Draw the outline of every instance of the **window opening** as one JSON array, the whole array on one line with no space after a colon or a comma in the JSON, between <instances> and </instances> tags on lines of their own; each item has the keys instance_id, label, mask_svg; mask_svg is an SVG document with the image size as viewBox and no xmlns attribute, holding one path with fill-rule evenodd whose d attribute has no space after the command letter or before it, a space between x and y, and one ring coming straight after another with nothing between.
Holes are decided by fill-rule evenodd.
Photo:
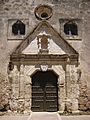
<instances>
[{"instance_id":1,"label":"window opening","mask_svg":"<svg viewBox=\"0 0 90 120\"><path fill-rule=\"evenodd\" d=\"M78 35L78 29L76 23L70 22L69 22L65 24L64 27L64 33L67 35Z\"/></svg>"},{"instance_id":2,"label":"window opening","mask_svg":"<svg viewBox=\"0 0 90 120\"><path fill-rule=\"evenodd\" d=\"M25 24L19 20L17 20L17 22L12 25L12 33L15 35L25 35Z\"/></svg>"},{"instance_id":3,"label":"window opening","mask_svg":"<svg viewBox=\"0 0 90 120\"><path fill-rule=\"evenodd\" d=\"M41 14L42 19L43 18L47 18L48 16L48 14L44 12L44 13Z\"/></svg>"}]
</instances>

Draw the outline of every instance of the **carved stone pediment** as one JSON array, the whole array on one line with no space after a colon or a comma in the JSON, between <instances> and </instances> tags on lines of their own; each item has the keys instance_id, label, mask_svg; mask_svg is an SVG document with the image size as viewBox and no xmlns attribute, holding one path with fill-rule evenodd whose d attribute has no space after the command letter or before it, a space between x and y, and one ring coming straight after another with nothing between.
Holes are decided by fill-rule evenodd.
<instances>
[{"instance_id":1,"label":"carved stone pediment","mask_svg":"<svg viewBox=\"0 0 90 120\"><path fill-rule=\"evenodd\" d=\"M77 64L78 62L78 54L76 50L74 50L74 49L65 39L61 37L59 33L47 22L45 21L43 21L39 23L33 31L33 32L28 35L25 40L20 43L20 44L12 54L11 57L11 61L15 64L35 64L33 65L41 63L43 61L47 61L48 64L61 64L66 63L68 57L69 57L71 62L73 63L71 64Z\"/></svg>"},{"instance_id":2,"label":"carved stone pediment","mask_svg":"<svg viewBox=\"0 0 90 120\"><path fill-rule=\"evenodd\" d=\"M16 54L21 53L22 53L22 52L26 47L27 49L28 44L29 46L30 44L33 40L37 39L37 37L42 33L42 36L43 34L45 39L46 37L45 36L47 36L47 39L47 41L50 37L50 39L53 40L56 45L62 49L65 53L69 55L74 54L78 54L76 50L63 38L62 38L58 32L47 22L45 21L43 21L39 23L34 29L25 39L25 40L20 43L20 44L13 53L18 53ZM51 36L49 37L46 35L50 34L49 35ZM44 34L43 33L44 31L46 33Z\"/></svg>"}]
</instances>

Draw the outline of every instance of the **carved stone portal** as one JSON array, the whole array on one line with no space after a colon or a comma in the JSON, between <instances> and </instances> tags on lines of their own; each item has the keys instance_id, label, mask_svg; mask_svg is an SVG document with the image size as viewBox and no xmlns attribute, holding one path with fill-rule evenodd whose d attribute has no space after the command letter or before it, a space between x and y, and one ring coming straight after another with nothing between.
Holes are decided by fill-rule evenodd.
<instances>
[{"instance_id":1,"label":"carved stone portal","mask_svg":"<svg viewBox=\"0 0 90 120\"><path fill-rule=\"evenodd\" d=\"M22 65L20 66L20 70L18 70L16 65L14 65L14 68L9 75L10 80L12 80L11 85L11 92L10 107L12 111L23 112L25 112L26 113L31 111L32 101L32 80L31 76L34 72L39 70L40 72L40 68L36 68L33 64L33 66L27 65ZM63 69L62 65L52 65L52 67L46 69L51 70L53 70L58 76L58 102L59 112L62 113L64 112L65 108L66 105L67 107L67 111L70 112L78 112L78 104L79 90L77 74L77 68L73 65L68 65L70 64L66 65L66 69Z\"/></svg>"},{"instance_id":2,"label":"carved stone portal","mask_svg":"<svg viewBox=\"0 0 90 120\"><path fill-rule=\"evenodd\" d=\"M32 77L31 77L36 71L40 71L42 70L43 72L48 71L50 70L55 72L57 74L58 78L57 78L58 83L57 85L58 89L58 93L57 95L58 101L57 99L59 111L63 113L65 110L69 112L77 112L78 110L78 104L79 88L78 83L80 76L81 75L77 74L78 59L78 54L70 44L64 40L61 36L48 22L44 21L43 21L39 23L38 27L37 27L33 30L32 34L30 33L27 38L25 38L24 42L23 40L13 53L10 58L10 61L14 64L14 68L9 75L12 82L11 83L11 95L10 104L11 110L19 112L29 112L31 111L32 103ZM37 40L37 46L36 51L38 50L38 54L37 52L34 52L32 55L29 51L24 53L23 51L28 48L28 46L35 40ZM46 13L42 13L44 14L39 14L45 17L46 15ZM58 45L58 51L57 53L56 49ZM52 49L55 49L54 54ZM50 43L54 43L52 48L52 44Z\"/></svg>"}]
</instances>

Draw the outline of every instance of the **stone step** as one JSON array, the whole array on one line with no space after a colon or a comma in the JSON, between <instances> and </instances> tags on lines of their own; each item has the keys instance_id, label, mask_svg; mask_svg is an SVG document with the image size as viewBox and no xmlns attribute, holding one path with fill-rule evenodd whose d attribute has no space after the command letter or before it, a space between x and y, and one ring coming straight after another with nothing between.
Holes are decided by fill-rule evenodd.
<instances>
[{"instance_id":1,"label":"stone step","mask_svg":"<svg viewBox=\"0 0 90 120\"><path fill-rule=\"evenodd\" d=\"M30 120L61 120L61 118L57 112L32 112L29 118L27 119Z\"/></svg>"}]
</instances>

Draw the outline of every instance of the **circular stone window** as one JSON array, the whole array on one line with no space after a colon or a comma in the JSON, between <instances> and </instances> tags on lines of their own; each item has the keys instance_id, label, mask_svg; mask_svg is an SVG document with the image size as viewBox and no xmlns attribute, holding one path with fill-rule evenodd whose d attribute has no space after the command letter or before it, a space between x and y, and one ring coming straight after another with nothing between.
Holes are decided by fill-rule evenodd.
<instances>
[{"instance_id":1,"label":"circular stone window","mask_svg":"<svg viewBox=\"0 0 90 120\"><path fill-rule=\"evenodd\" d=\"M52 15L52 8L50 6L46 5L38 5L40 6L36 7L35 11L35 15L37 19L42 20L48 20Z\"/></svg>"}]
</instances>

